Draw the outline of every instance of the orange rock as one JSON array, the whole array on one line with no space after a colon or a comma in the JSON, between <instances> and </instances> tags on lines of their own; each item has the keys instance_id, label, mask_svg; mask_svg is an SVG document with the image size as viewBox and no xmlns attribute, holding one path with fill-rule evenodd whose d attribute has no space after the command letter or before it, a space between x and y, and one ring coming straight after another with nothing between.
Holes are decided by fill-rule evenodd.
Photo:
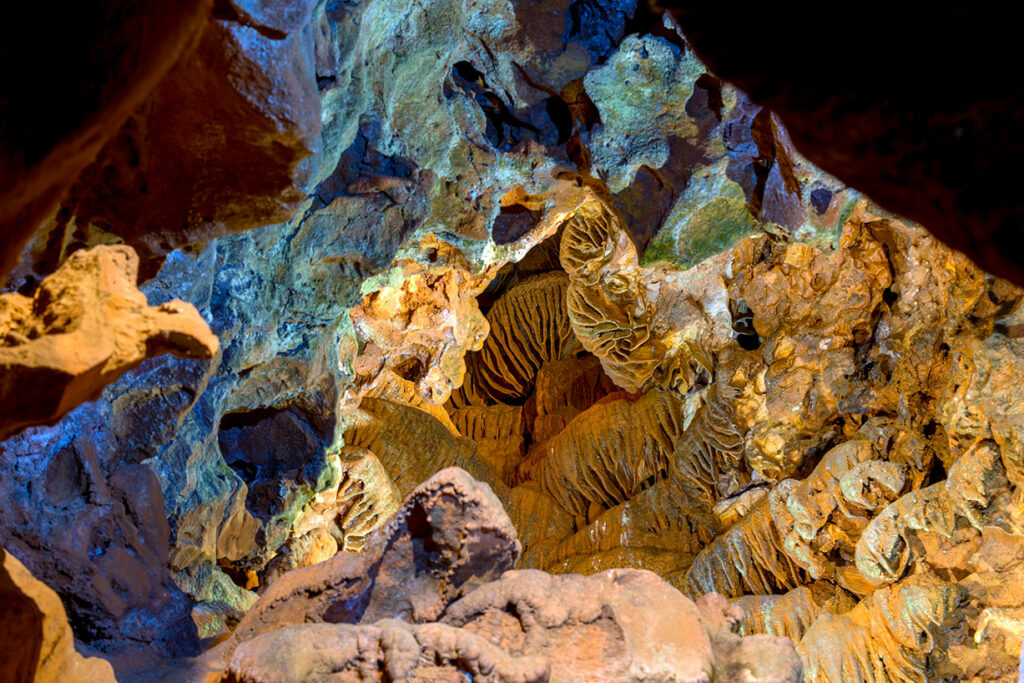
<instances>
[{"instance_id":1,"label":"orange rock","mask_svg":"<svg viewBox=\"0 0 1024 683\"><path fill-rule=\"evenodd\" d=\"M0 661L0 679L13 683L41 682L94 683L115 682L114 673L110 664L103 659L83 657L75 651L73 635L63 605L55 592L34 577L16 558L0 547L0 648L4 653Z\"/></svg>"},{"instance_id":2,"label":"orange rock","mask_svg":"<svg viewBox=\"0 0 1024 683\"><path fill-rule=\"evenodd\" d=\"M15 293L0 294L0 439L5 438L29 426L53 423L80 404L98 397L103 387L148 358L165 353L191 358L210 359L217 353L220 344L194 306L176 299L152 308L135 285L139 259L129 246L99 246L87 251L76 251L55 273L45 279L31 298Z\"/></svg>"}]
</instances>

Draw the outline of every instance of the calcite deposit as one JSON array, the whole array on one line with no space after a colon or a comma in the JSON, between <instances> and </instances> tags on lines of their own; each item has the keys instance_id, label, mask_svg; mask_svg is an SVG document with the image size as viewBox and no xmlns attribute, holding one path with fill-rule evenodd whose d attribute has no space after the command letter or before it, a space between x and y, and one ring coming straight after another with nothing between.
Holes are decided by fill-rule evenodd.
<instances>
[{"instance_id":1,"label":"calcite deposit","mask_svg":"<svg viewBox=\"0 0 1024 683\"><path fill-rule=\"evenodd\" d=\"M391 521L375 533L362 554L341 553L323 563L287 574L262 596L229 637L195 664L195 675L224 670L224 680L250 683L317 679L330 676L343 680L445 680L463 675L486 681L588 680L593 681L798 681L801 664L788 640L767 635L735 636L735 610L717 595L696 605L649 571L613 570L591 576L555 576L534 570L513 570L520 548L514 527L488 486L451 467L431 477L410 495ZM652 610L672 615L670 619L649 619Z\"/></svg>"},{"instance_id":2,"label":"calcite deposit","mask_svg":"<svg viewBox=\"0 0 1024 683\"><path fill-rule=\"evenodd\" d=\"M65 64L47 74L7 67L25 36L1 41L0 112L0 275L0 586L6 626L0 632L11 680L180 680L236 682L321 680L668 681L1016 681L1024 625L1024 283L1006 233L1018 211L1001 160L1018 148L992 149L999 120L993 67L947 38L927 70L929 33L894 9L881 39L819 8L813 35L792 37L785 7L768 16L665 0L669 11L633 0L189 1L174 9L102 1L82 6L80 25L56 11L48 40ZM911 54L916 68L860 74L856 63Z\"/></svg>"},{"instance_id":3,"label":"calcite deposit","mask_svg":"<svg viewBox=\"0 0 1024 683\"><path fill-rule=\"evenodd\" d=\"M698 268L684 271L669 265L639 266L635 248L614 211L595 196L583 203L561 232L561 263L569 277L564 312L581 348L569 359L555 353L548 364L576 362L582 374L589 351L620 390L591 382L579 385L590 403L549 436L537 371L519 420L522 460L503 483L539 490L573 520L524 550L524 565L556 572L596 572L612 566L653 569L694 599L713 591L735 600L744 632L783 634L796 641L810 680L919 680L933 676L997 678L1013 674L1017 651L1009 606L972 590L983 544L1005 544L1003 571L1020 561L1015 498L1014 400L1004 387L1020 375L1010 367L1020 289L985 274L917 228L860 203L847 219L833 253L771 236L750 237ZM563 339L561 316L534 316L528 339ZM482 407L521 402L521 391L468 396ZM470 371L490 373L516 357L479 354ZM537 280L527 279L508 290L507 296ZM513 324L489 315L493 328Z\"/></svg>"}]
</instances>

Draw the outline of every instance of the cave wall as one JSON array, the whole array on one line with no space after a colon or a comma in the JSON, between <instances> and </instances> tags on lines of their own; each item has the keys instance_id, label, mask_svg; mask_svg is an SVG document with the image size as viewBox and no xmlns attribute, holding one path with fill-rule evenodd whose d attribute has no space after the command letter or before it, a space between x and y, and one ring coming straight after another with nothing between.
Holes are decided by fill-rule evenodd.
<instances>
[{"instance_id":1,"label":"cave wall","mask_svg":"<svg viewBox=\"0 0 1024 683\"><path fill-rule=\"evenodd\" d=\"M61 176L61 201L49 208L6 287L31 297L60 265L96 246L124 243L138 252L149 306L193 305L220 342L199 358L150 357L52 426L31 427L0 444L0 543L62 597L77 639L107 653L144 645L170 657L197 653L200 638L226 631L282 574L345 550L358 550L419 482L454 464L490 485L526 547L521 563L557 574L625 566L653 570L693 597L712 589L734 598L753 592L782 596L805 619L785 636L828 639L827 622L808 630L822 612L860 624L875 613L849 572L866 513L813 528L848 537L832 547L806 530L802 494L779 498L798 482L818 496L816 463L847 441L868 453L872 418L896 419L903 438L927 441L928 459L888 498L938 485L968 448L941 446L938 414L956 405L945 392L951 356L996 364L1002 336L1013 358L1016 291L869 202L878 181L820 162L859 190L815 167L796 148L818 160L798 118L776 101L728 70L709 72L684 36L692 30L701 55L712 53L683 13L679 24L632 2L373 2L297 5L217 3L197 21L190 48L90 146L93 161ZM906 605L923 592L943 623L961 590L899 574L874 599ZM905 304L917 291L964 306L921 322ZM972 567L977 610L1016 608L985 593L989 566ZM955 587L964 576L924 555L905 560L916 570L944 569ZM775 567L748 567L758 542L775 552ZM974 525L979 535L1017 532L1002 518ZM772 609L756 599L748 604L745 628L757 630L756 614ZM769 489L782 501L800 513L768 515ZM971 650L947 668L981 670ZM780 573L755 588L743 583L761 571ZM586 250L608 238L608 263ZM917 370L892 369L897 357L913 357ZM926 356L942 352L940 367L928 376ZM1004 438L959 427L960 438ZM706 471L684 459L692 451L706 460ZM932 392L915 392L914 381L935 382ZM839 590L820 588L839 571Z\"/></svg>"},{"instance_id":2,"label":"cave wall","mask_svg":"<svg viewBox=\"0 0 1024 683\"><path fill-rule=\"evenodd\" d=\"M417 388L441 404L461 375L448 367L483 338L461 333L481 319L471 298L504 262L520 259L551 225L537 219L540 210L572 203L561 196L524 211L532 199L497 201L517 185L527 197L603 177L640 243L651 243L650 257L692 264L727 243L685 238L725 211L739 237L769 219L812 239L827 239L850 192L823 176L831 201L812 205L809 193L787 192L774 157L789 154L772 121L737 92L706 74L673 29L620 43L635 7L628 4L553 3L536 8L506 2L471 11L444 1L402 9L380 3L318 5L283 21L280 27L217 7L195 48L112 138L30 249L9 285L28 292L55 263L77 248L121 239L139 250L150 269L164 263L143 289L154 306L177 296L197 307L221 342L213 362L155 359L111 385L97 403L84 405L54 427L33 429L3 444L5 462L27 462L56 489L44 499L24 492L23 478L5 478L4 485L25 505L6 512L5 539L34 572L44 571L57 547L88 537L96 548L132 549L150 530L133 508L154 516L160 496L169 525L169 556L155 541L154 555L139 554L112 589L118 600L94 595L78 576L97 554L58 552L63 561L42 576L60 592L84 605L71 622L94 625L78 636L100 646L127 635L126 609L153 621L153 631L135 632L139 641L190 642L155 626L189 610L189 598L244 607L253 599L241 576L260 571L289 538L289 525L316 492L336 486L338 467L330 452L335 421L379 374L367 358L384 355L396 364L430 346L420 363L423 374L438 365L446 382L423 376ZM374 326L374 309L352 322L348 310L371 291L397 287L419 271L427 281L449 272L467 274L466 310L443 339L410 345L408 327L384 337ZM306 462L252 468L234 426L270 414L288 416L292 427L268 427L259 435ZM185 250L171 248L292 212L293 219ZM279 203L268 207L232 193L210 158L250 170L228 179L239 191ZM238 54L226 76L233 88L207 96L220 54ZM103 523L36 511L37 506L99 511ZM160 596L140 601L129 586L142 575ZM150 482L139 490L110 488L128 473ZM297 151L269 161L251 155L282 147ZM241 206L252 213L229 219L217 215ZM615 87L624 76L644 97ZM276 185L250 172L281 173ZM194 142L168 136L167 130L199 138ZM242 133L253 151L231 140ZM722 131L741 136L726 146ZM649 97L667 86L671 98ZM278 500L257 502L270 489ZM128 512L112 504L125 497ZM278 95L259 100L271 86Z\"/></svg>"}]
</instances>

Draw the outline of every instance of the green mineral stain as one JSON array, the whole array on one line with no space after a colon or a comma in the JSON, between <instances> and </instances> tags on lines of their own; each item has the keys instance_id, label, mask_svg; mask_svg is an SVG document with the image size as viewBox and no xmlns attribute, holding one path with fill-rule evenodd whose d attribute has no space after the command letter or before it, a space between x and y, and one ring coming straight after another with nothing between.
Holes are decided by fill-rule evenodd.
<instances>
[{"instance_id":1,"label":"green mineral stain","mask_svg":"<svg viewBox=\"0 0 1024 683\"><path fill-rule=\"evenodd\" d=\"M834 230L837 245L843 227L849 219L861 197L859 193L855 192L851 192L851 197L840 211Z\"/></svg>"},{"instance_id":2,"label":"green mineral stain","mask_svg":"<svg viewBox=\"0 0 1024 683\"><path fill-rule=\"evenodd\" d=\"M744 203L729 199L717 198L697 210L680 233L675 251L680 264L686 267L692 267L709 257L727 250L743 238L755 233L758 229L758 222L751 214Z\"/></svg>"},{"instance_id":3,"label":"green mineral stain","mask_svg":"<svg viewBox=\"0 0 1024 683\"><path fill-rule=\"evenodd\" d=\"M640 260L640 265L644 267L648 267L660 262L665 262L677 265L680 265L671 236L666 230L662 230L654 237L643 254Z\"/></svg>"}]
</instances>

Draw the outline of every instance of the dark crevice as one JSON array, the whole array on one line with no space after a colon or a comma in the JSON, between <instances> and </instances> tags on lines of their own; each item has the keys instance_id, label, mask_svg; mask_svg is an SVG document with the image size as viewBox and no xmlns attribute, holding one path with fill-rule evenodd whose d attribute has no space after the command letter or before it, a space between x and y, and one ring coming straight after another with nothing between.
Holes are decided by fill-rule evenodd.
<instances>
[{"instance_id":1,"label":"dark crevice","mask_svg":"<svg viewBox=\"0 0 1024 683\"><path fill-rule=\"evenodd\" d=\"M557 144L561 145L568 142L573 132L573 123L571 111L565 101L561 97L553 96L545 99L545 109L548 116L558 133Z\"/></svg>"},{"instance_id":2,"label":"dark crevice","mask_svg":"<svg viewBox=\"0 0 1024 683\"><path fill-rule=\"evenodd\" d=\"M572 0L565 14L565 30L562 36L563 42L567 44L575 40L583 45L591 56L594 64L601 64L618 46L623 36L637 31L626 29L639 12L645 12L643 22L651 24L651 31L641 31L644 33L654 31L661 20L660 14L655 20L653 12L647 7L647 3L634 0Z\"/></svg>"},{"instance_id":3,"label":"dark crevice","mask_svg":"<svg viewBox=\"0 0 1024 683\"><path fill-rule=\"evenodd\" d=\"M498 215L495 219L492 230L492 238L497 245L508 244L516 241L528 233L533 226L537 224L540 217L539 213L519 204L513 204L506 206L502 206Z\"/></svg>"},{"instance_id":4,"label":"dark crevice","mask_svg":"<svg viewBox=\"0 0 1024 683\"><path fill-rule=\"evenodd\" d=\"M497 149L507 151L522 139L524 131L529 131L540 137L541 131L530 123L519 119L510 108L511 102L507 103L488 86L482 73L470 62L463 60L452 65L451 74L454 84L475 101L483 113L487 122L485 134L491 144Z\"/></svg>"},{"instance_id":5,"label":"dark crevice","mask_svg":"<svg viewBox=\"0 0 1024 683\"><path fill-rule=\"evenodd\" d=\"M698 117L700 112L693 111L698 102L720 122L722 121L723 112L722 83L720 79L705 73L698 77L694 84L694 91L686 105L688 115Z\"/></svg>"},{"instance_id":6,"label":"dark crevice","mask_svg":"<svg viewBox=\"0 0 1024 683\"><path fill-rule=\"evenodd\" d=\"M738 343L745 350L751 351L759 349L763 341L754 326L754 316L752 311L743 299L736 300L729 299L729 308L732 319L732 328Z\"/></svg>"},{"instance_id":7,"label":"dark crevice","mask_svg":"<svg viewBox=\"0 0 1024 683\"><path fill-rule=\"evenodd\" d=\"M825 188L814 188L810 194L810 202L815 211L819 215L823 215L828 209L831 203L833 196L832 192Z\"/></svg>"},{"instance_id":8,"label":"dark crevice","mask_svg":"<svg viewBox=\"0 0 1024 683\"><path fill-rule=\"evenodd\" d=\"M651 35L664 39L684 53L687 49L687 45L681 33L677 30L673 21L671 26L665 26L665 15L652 3L647 0L641 0L636 3L636 8L632 15L625 23L623 35Z\"/></svg>"},{"instance_id":9,"label":"dark crevice","mask_svg":"<svg viewBox=\"0 0 1024 683\"><path fill-rule=\"evenodd\" d=\"M315 483L315 469L333 433L333 419L320 416L296 405L227 413L222 417L218 434L218 443L225 462L248 486L249 492L246 498L246 508L258 519L267 521L282 510L281 486Z\"/></svg>"},{"instance_id":10,"label":"dark crevice","mask_svg":"<svg viewBox=\"0 0 1024 683\"><path fill-rule=\"evenodd\" d=\"M227 0L214 0L212 15L214 19L234 22L252 29L256 31L266 38L273 40L283 40L288 37L288 33L257 24L240 15L233 5Z\"/></svg>"}]
</instances>

